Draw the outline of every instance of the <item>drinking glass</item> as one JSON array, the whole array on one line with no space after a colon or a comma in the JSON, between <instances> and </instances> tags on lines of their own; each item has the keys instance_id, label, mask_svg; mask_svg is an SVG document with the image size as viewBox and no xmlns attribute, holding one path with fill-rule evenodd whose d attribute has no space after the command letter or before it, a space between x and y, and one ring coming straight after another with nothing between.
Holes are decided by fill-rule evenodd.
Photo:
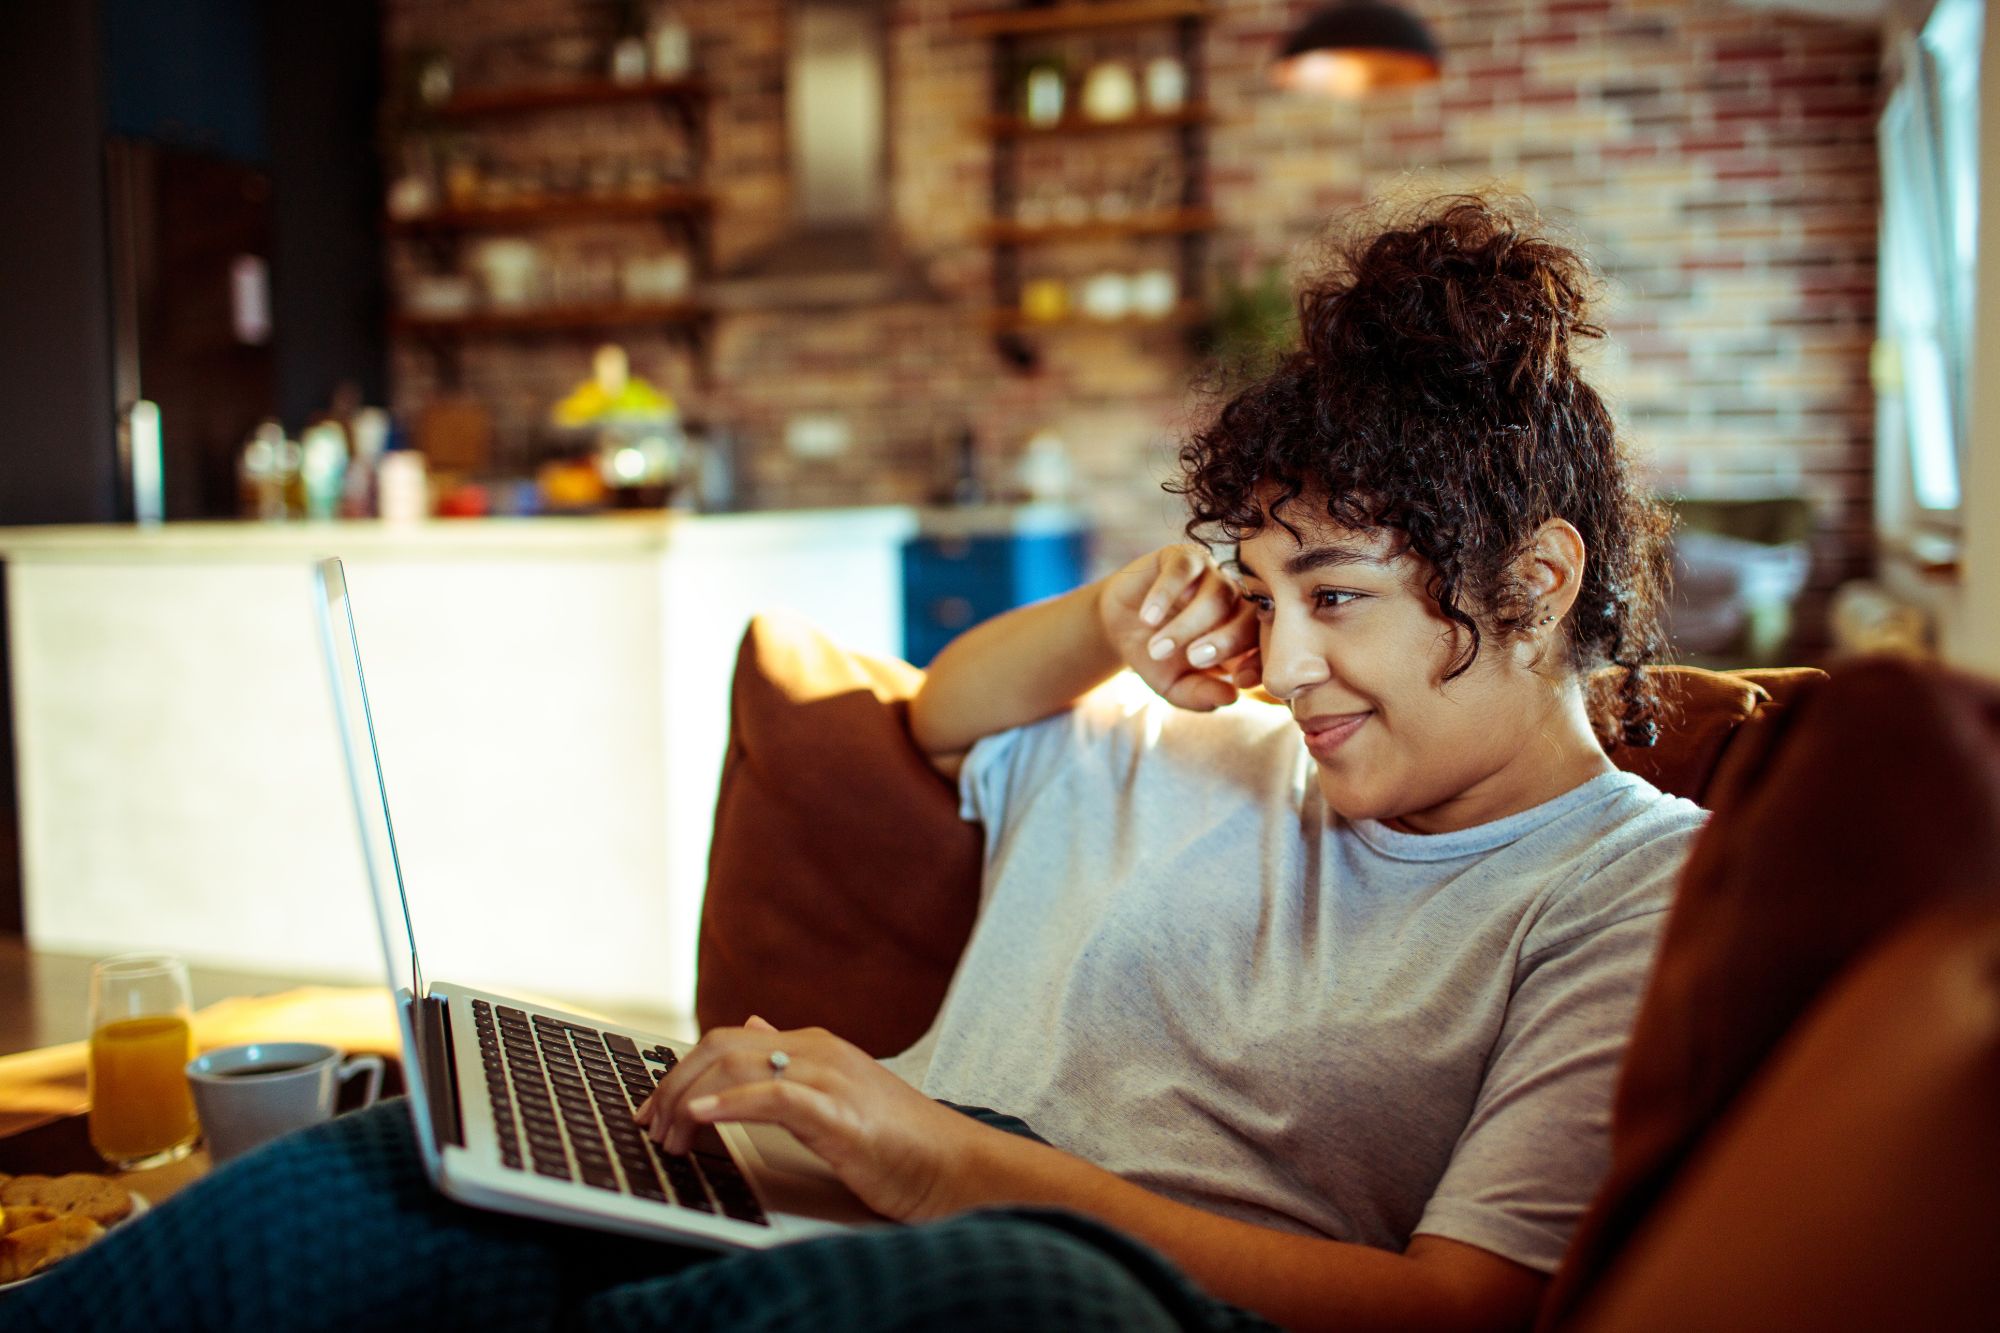
<instances>
[{"instance_id":1,"label":"drinking glass","mask_svg":"<svg viewBox=\"0 0 2000 1333\"><path fill-rule=\"evenodd\" d=\"M189 980L185 966L178 958L132 953L94 963L90 977L89 1140L100 1155L118 1170L134 1170L156 1166L187 1156L196 1141L199 1126L184 1069L194 1054Z\"/></svg>"}]
</instances>

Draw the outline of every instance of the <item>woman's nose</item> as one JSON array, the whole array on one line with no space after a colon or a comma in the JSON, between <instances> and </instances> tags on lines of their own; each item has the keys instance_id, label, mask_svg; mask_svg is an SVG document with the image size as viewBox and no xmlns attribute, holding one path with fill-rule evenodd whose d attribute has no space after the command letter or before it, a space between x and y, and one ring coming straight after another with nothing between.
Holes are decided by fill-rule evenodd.
<instances>
[{"instance_id":1,"label":"woman's nose","mask_svg":"<svg viewBox=\"0 0 2000 1333\"><path fill-rule=\"evenodd\" d=\"M1298 691L1328 680L1331 674L1327 661L1303 626L1296 625L1280 611L1264 628L1260 650L1264 688L1279 698L1288 701Z\"/></svg>"}]
</instances>

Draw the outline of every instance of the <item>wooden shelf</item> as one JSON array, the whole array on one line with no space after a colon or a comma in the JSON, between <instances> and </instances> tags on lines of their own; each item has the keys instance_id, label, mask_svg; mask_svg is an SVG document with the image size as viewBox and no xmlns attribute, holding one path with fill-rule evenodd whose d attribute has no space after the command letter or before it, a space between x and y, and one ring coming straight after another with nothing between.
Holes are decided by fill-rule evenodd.
<instances>
[{"instance_id":1,"label":"wooden shelf","mask_svg":"<svg viewBox=\"0 0 2000 1333\"><path fill-rule=\"evenodd\" d=\"M1001 307L988 309L982 317L985 328L992 333L1023 333L1069 329L1116 329L1183 328L1198 324L1206 318L1206 308L1201 302L1183 301L1163 316L1128 315L1112 320L1096 318L1082 312L1072 311L1055 320L1030 318L1020 310Z\"/></svg>"},{"instance_id":2,"label":"wooden shelf","mask_svg":"<svg viewBox=\"0 0 2000 1333\"><path fill-rule=\"evenodd\" d=\"M445 118L467 118L574 107L648 101L692 101L705 99L711 95L707 84L699 79L653 80L626 84L604 79L574 83L470 90L456 95L435 111Z\"/></svg>"},{"instance_id":3,"label":"wooden shelf","mask_svg":"<svg viewBox=\"0 0 2000 1333\"><path fill-rule=\"evenodd\" d=\"M556 225L573 222L703 214L714 209L714 197L709 191L683 187L650 191L643 195L593 195L545 199L528 203L449 209L414 217L388 219L387 226L392 233L417 233Z\"/></svg>"},{"instance_id":4,"label":"wooden shelf","mask_svg":"<svg viewBox=\"0 0 2000 1333\"><path fill-rule=\"evenodd\" d=\"M1093 240L1111 240L1149 236L1179 235L1214 230L1218 219L1212 209L1200 208L1066 224L1056 223L1032 226L1010 221L991 221L981 225L980 236L987 244L1021 246Z\"/></svg>"},{"instance_id":5,"label":"wooden shelf","mask_svg":"<svg viewBox=\"0 0 2000 1333\"><path fill-rule=\"evenodd\" d=\"M397 314L392 322L396 333L434 337L571 331L648 325L683 326L701 323L711 315L710 307L696 301L683 302L534 308L516 311L492 311L447 318Z\"/></svg>"},{"instance_id":6,"label":"wooden shelf","mask_svg":"<svg viewBox=\"0 0 2000 1333\"><path fill-rule=\"evenodd\" d=\"M996 9L966 15L954 25L962 35L987 37L1024 36L1143 26L1186 19L1207 19L1214 12L1208 0L1101 0L1097 3L1066 3L1044 6Z\"/></svg>"},{"instance_id":7,"label":"wooden shelf","mask_svg":"<svg viewBox=\"0 0 2000 1333\"><path fill-rule=\"evenodd\" d=\"M994 116L984 118L977 123L985 133L994 138L1030 138L1092 135L1110 133L1152 130L1210 123L1215 118L1212 109L1205 105L1190 105L1176 110L1163 112L1145 111L1120 120L1105 121L1070 115L1051 125L1033 124L1020 117Z\"/></svg>"}]
</instances>

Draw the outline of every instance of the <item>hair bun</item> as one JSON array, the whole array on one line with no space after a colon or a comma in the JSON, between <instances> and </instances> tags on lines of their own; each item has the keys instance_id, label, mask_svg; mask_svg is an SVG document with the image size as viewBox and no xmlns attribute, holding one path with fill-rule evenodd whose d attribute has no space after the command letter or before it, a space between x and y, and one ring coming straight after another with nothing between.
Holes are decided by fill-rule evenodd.
<instances>
[{"instance_id":1,"label":"hair bun","mask_svg":"<svg viewBox=\"0 0 2000 1333\"><path fill-rule=\"evenodd\" d=\"M1316 287L1301 299L1302 349L1309 358L1351 369L1358 359L1370 359L1399 374L1417 376L1431 393L1448 398L1487 397L1495 388L1513 396L1543 386L1552 389L1572 378L1571 341L1603 335L1587 318L1596 279L1579 253L1538 236L1542 223L1525 203L1458 194L1427 202L1409 216L1374 227L1345 229L1350 238L1332 256L1340 280Z\"/></svg>"}]
</instances>

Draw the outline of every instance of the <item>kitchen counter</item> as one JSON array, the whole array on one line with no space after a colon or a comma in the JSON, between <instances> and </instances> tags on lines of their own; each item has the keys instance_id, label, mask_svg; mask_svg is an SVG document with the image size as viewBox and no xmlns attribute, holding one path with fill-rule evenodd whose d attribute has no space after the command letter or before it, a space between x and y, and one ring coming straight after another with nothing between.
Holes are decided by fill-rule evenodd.
<instances>
[{"instance_id":1,"label":"kitchen counter","mask_svg":"<svg viewBox=\"0 0 2000 1333\"><path fill-rule=\"evenodd\" d=\"M154 526L100 525L0 528L0 558L12 561L165 559L247 561L340 554L347 557L448 558L514 555L661 553L670 549L721 548L738 544L809 547L826 540L901 540L916 530L916 511L887 506L861 509L780 511L714 515L630 512L573 517L438 519L417 523L389 523L373 520L276 523L246 522L176 522Z\"/></svg>"},{"instance_id":2,"label":"kitchen counter","mask_svg":"<svg viewBox=\"0 0 2000 1333\"><path fill-rule=\"evenodd\" d=\"M33 947L70 953L163 950L214 966L377 981L381 965L312 612L310 562L328 554L345 559L402 859L430 976L541 992L581 1003L690 1011L698 918L736 643L751 613L788 607L863 652L902 653L902 547L917 529L914 510L878 508L736 515L447 520L410 525L205 523L0 530L7 586L27 929Z\"/></svg>"}]
</instances>

